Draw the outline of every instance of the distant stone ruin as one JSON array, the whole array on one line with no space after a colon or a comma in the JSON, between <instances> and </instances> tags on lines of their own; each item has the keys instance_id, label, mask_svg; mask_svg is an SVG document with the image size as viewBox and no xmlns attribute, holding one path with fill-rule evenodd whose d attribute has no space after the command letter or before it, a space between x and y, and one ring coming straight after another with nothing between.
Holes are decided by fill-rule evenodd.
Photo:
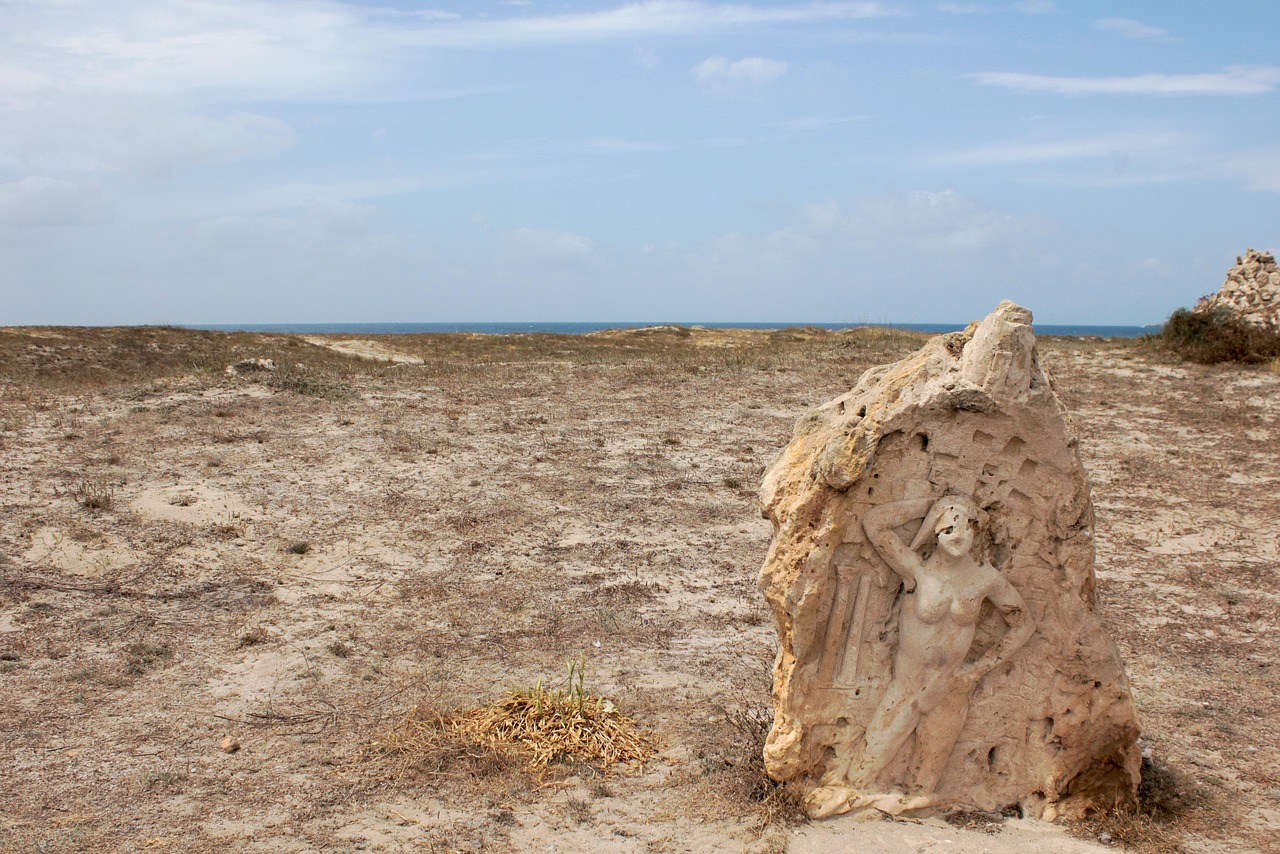
<instances>
[{"instance_id":1,"label":"distant stone ruin","mask_svg":"<svg viewBox=\"0 0 1280 854\"><path fill-rule=\"evenodd\" d=\"M759 582L775 616L780 645L774 673L775 720L764 750L771 777L799 784L812 818L871 808L892 815L1020 806L1024 814L1049 818L1134 806L1141 765L1135 707L1117 650L1100 623L1095 601L1093 510L1070 419L1038 361L1030 312L1006 300L986 319L962 332L937 336L906 360L867 371L853 390L819 408L798 422L792 441L766 472L760 496L776 533Z\"/></svg>"},{"instance_id":2,"label":"distant stone ruin","mask_svg":"<svg viewBox=\"0 0 1280 854\"><path fill-rule=\"evenodd\" d=\"M1272 253L1262 252L1249 248L1243 258L1238 256L1236 265L1228 270L1226 280L1217 293L1203 298L1195 306L1195 312L1208 312L1224 308L1230 310L1247 323L1280 334L1280 270Z\"/></svg>"}]
</instances>

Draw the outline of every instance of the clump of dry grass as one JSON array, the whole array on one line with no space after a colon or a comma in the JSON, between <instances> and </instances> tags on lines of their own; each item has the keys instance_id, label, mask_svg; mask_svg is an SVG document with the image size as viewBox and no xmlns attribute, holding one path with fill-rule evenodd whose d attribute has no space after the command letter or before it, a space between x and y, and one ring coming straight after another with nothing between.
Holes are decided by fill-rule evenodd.
<instances>
[{"instance_id":1,"label":"clump of dry grass","mask_svg":"<svg viewBox=\"0 0 1280 854\"><path fill-rule=\"evenodd\" d=\"M538 771L554 763L567 762L603 766L624 765L641 768L657 751L656 741L608 700L588 694L583 687L583 661L570 662L569 690L548 690L540 682L532 689L513 691L500 702L467 710L443 713L433 709L416 707L385 735L366 747L374 755L399 757L406 765L442 771L462 754L468 760L511 757L522 759L529 770Z\"/></svg>"},{"instance_id":2,"label":"clump of dry grass","mask_svg":"<svg viewBox=\"0 0 1280 854\"><path fill-rule=\"evenodd\" d=\"M738 706L721 708L722 726L730 735L728 741L710 755L703 756L703 768L713 788L726 801L755 814L758 827L797 825L808 821L800 789L788 783L776 781L769 776L764 765L763 751L766 739L773 722L773 709L766 705L748 702Z\"/></svg>"},{"instance_id":3,"label":"clump of dry grass","mask_svg":"<svg viewBox=\"0 0 1280 854\"><path fill-rule=\"evenodd\" d=\"M1070 826L1072 834L1081 838L1096 839L1105 843L1142 854L1183 854L1186 850L1182 844L1185 826L1194 822L1193 813L1203 812L1207 806L1204 796L1198 792L1192 781L1174 768L1162 762L1151 762L1144 767L1139 792L1139 806L1136 812L1117 811L1091 816Z\"/></svg>"}]
</instances>

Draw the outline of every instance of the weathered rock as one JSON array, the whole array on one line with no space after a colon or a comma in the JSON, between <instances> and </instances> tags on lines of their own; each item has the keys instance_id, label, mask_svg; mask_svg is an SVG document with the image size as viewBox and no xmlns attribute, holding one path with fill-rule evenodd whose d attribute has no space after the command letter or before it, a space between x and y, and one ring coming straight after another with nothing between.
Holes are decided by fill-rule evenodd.
<instances>
[{"instance_id":1,"label":"weathered rock","mask_svg":"<svg viewBox=\"0 0 1280 854\"><path fill-rule=\"evenodd\" d=\"M802 786L813 817L870 807L891 813L922 813L961 807L994 810L1017 804L1029 815L1052 817L1134 805L1141 765L1136 714L1118 652L1101 625L1095 603L1093 511L1073 427L1037 357L1030 312L1007 301L965 332L938 336L902 362L866 371L855 388L800 420L791 442L765 474L760 497L776 533L759 581L776 617L780 648L774 675L775 721L764 752L769 775Z\"/></svg>"},{"instance_id":2,"label":"weathered rock","mask_svg":"<svg viewBox=\"0 0 1280 854\"><path fill-rule=\"evenodd\" d=\"M1262 252L1249 248L1244 257L1237 257L1237 264L1228 270L1225 282L1217 293L1202 298L1195 307L1196 312L1209 312L1222 309L1230 310L1247 323L1275 332L1280 332L1280 270L1272 253Z\"/></svg>"},{"instance_id":3,"label":"weathered rock","mask_svg":"<svg viewBox=\"0 0 1280 854\"><path fill-rule=\"evenodd\" d=\"M225 368L225 372L230 375L235 376L246 373L251 373L264 371L273 373L279 369L273 359L259 358L247 358Z\"/></svg>"}]
</instances>

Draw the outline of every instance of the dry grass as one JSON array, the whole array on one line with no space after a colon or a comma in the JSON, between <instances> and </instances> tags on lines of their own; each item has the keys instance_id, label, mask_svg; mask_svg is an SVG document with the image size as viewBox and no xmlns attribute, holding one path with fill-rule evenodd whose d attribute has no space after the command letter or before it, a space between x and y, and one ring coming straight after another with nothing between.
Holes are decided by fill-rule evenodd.
<instances>
[{"instance_id":1,"label":"dry grass","mask_svg":"<svg viewBox=\"0 0 1280 854\"><path fill-rule=\"evenodd\" d=\"M530 690L513 692L502 701L473 709L443 713L433 709L415 708L396 726L366 747L371 755L394 757L404 767L445 771L461 754L472 760L517 759L535 773L553 764L588 764L603 770L622 765L632 772L640 771L657 751L656 740L606 699L547 690L540 685Z\"/></svg>"},{"instance_id":2,"label":"dry grass","mask_svg":"<svg viewBox=\"0 0 1280 854\"><path fill-rule=\"evenodd\" d=\"M1093 816L1070 825L1072 834L1080 838L1095 840L1141 854L1186 854L1184 832L1192 828L1201 829L1204 812L1217 812L1191 779L1183 773L1160 762L1149 762L1144 765L1137 812L1115 812Z\"/></svg>"}]
</instances>

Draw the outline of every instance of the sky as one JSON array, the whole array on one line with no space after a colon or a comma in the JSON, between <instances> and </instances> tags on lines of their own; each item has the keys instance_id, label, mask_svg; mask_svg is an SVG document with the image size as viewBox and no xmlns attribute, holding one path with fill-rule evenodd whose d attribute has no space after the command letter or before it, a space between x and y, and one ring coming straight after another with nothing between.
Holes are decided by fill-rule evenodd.
<instances>
[{"instance_id":1,"label":"sky","mask_svg":"<svg viewBox=\"0 0 1280 854\"><path fill-rule=\"evenodd\" d=\"M0 325L541 321L964 323L1013 298L1045 324L1147 325L1215 290L1245 248L1280 249L1280 5L1271 0L1201 3L1041 0L807 2L679 0L422 0L0 0Z\"/></svg>"}]
</instances>

